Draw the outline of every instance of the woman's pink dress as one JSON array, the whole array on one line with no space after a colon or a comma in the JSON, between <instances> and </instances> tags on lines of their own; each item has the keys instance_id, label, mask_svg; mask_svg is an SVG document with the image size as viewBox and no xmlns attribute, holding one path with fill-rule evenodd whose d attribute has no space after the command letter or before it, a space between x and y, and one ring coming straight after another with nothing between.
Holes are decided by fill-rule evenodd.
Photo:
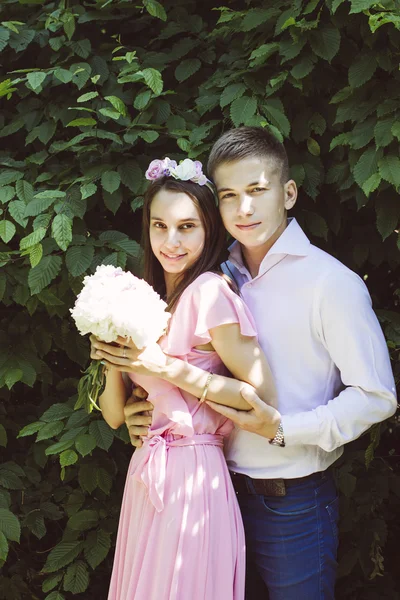
<instances>
[{"instance_id":1,"label":"woman's pink dress","mask_svg":"<svg viewBox=\"0 0 400 600\"><path fill-rule=\"evenodd\" d=\"M241 516L223 453L223 441L233 428L232 423L193 396L158 378L132 375L132 379L146 389L154 408L152 425L144 445L134 453L128 471L121 511L114 563L108 600L243 600L245 576L245 543ZM204 273L184 291L172 317L168 333L161 342L164 351L214 373L228 374L216 352L199 351L193 347L210 342L209 330L222 324L239 323L242 335L254 337L256 333L251 316L242 301L230 288L221 276L211 273Z\"/></svg>"}]
</instances>

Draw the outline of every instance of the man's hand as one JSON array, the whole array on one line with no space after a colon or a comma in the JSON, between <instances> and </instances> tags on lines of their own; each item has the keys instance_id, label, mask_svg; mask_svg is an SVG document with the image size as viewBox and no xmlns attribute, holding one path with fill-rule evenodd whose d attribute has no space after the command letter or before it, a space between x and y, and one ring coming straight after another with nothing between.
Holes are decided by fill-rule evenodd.
<instances>
[{"instance_id":1,"label":"man's hand","mask_svg":"<svg viewBox=\"0 0 400 600\"><path fill-rule=\"evenodd\" d=\"M230 419L242 429L270 439L274 438L281 420L281 414L274 408L262 401L250 386L245 386L241 391L242 397L249 403L252 408L248 411L243 410L239 410L209 401L205 402L217 412Z\"/></svg>"},{"instance_id":2,"label":"man's hand","mask_svg":"<svg viewBox=\"0 0 400 600\"><path fill-rule=\"evenodd\" d=\"M125 422L128 430L132 445L139 448L143 445L142 436L146 436L152 421L152 415L153 405L149 402L146 399L148 395L144 389L138 386L133 390L132 394L128 399L125 405L124 411L125 417Z\"/></svg>"}]
</instances>

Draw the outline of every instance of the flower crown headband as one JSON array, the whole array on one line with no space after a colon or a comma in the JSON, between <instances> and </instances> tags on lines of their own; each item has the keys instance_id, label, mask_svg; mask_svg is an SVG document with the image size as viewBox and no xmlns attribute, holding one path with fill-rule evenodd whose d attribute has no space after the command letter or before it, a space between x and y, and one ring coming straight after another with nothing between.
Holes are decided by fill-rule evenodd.
<instances>
[{"instance_id":1,"label":"flower crown headband","mask_svg":"<svg viewBox=\"0 0 400 600\"><path fill-rule=\"evenodd\" d=\"M152 161L149 166L145 174L146 180L155 181L165 176L184 181L188 181L189 180L201 186L207 185L214 192L212 184L203 173L203 167L201 161L194 161L190 159L184 159L178 166L177 162L166 157L164 160L157 159Z\"/></svg>"}]
</instances>

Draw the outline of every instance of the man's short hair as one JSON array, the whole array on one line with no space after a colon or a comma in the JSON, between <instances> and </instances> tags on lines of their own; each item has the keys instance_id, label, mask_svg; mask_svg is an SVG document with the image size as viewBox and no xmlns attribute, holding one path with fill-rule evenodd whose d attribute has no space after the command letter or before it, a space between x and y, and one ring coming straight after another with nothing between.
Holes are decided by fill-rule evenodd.
<instances>
[{"instance_id":1,"label":"man's short hair","mask_svg":"<svg viewBox=\"0 0 400 600\"><path fill-rule=\"evenodd\" d=\"M224 163L228 163L238 161L245 158L252 157L264 158L276 164L276 168L281 170L281 182L284 183L289 179L289 171L288 158L283 144L272 134L268 130L261 127L256 127L245 126L229 130L220 137L213 146L211 150L208 162L208 175L213 178L217 167Z\"/></svg>"}]
</instances>

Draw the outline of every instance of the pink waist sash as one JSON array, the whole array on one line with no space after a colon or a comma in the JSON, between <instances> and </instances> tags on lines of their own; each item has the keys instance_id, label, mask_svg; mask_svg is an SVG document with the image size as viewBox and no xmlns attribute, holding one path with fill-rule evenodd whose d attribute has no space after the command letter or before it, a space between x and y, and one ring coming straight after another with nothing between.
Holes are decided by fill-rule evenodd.
<instances>
[{"instance_id":1,"label":"pink waist sash","mask_svg":"<svg viewBox=\"0 0 400 600\"><path fill-rule=\"evenodd\" d=\"M223 436L216 434L196 434L191 437L173 438L170 436L164 437L157 435L145 441L143 448L145 454L142 460L138 464L133 472L133 476L147 487L150 500L158 512L162 511L164 507L164 493L166 477L167 453L168 449L172 447L178 447L200 445L211 445L223 448Z\"/></svg>"}]
</instances>

